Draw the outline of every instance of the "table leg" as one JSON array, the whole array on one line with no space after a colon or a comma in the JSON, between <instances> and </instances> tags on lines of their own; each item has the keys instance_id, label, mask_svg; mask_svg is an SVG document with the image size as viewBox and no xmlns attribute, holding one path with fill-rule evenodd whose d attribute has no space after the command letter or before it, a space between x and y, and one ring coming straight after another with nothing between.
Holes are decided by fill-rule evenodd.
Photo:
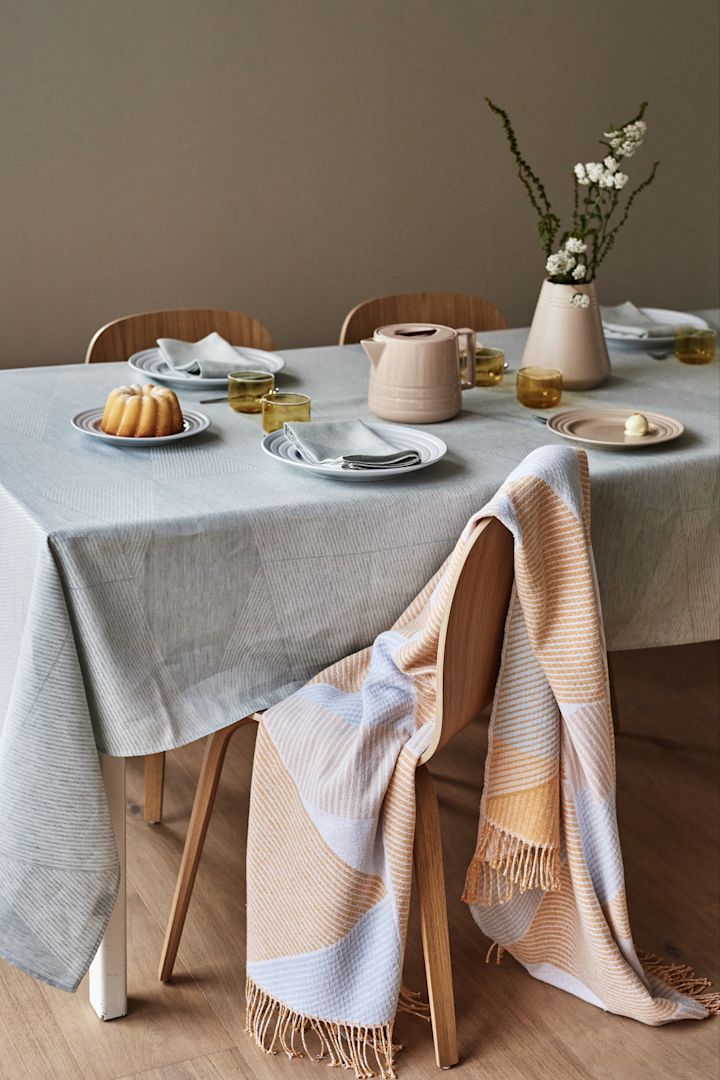
<instances>
[{"instance_id":1,"label":"table leg","mask_svg":"<svg viewBox=\"0 0 720 1080\"><path fill-rule=\"evenodd\" d=\"M124 1016L127 1012L127 954L126 931L126 811L125 788L125 759L120 757L109 757L101 754L100 759L112 823L114 828L121 871L120 887L115 906L104 935L89 971L89 1002L101 1020L110 1020Z\"/></svg>"}]
</instances>

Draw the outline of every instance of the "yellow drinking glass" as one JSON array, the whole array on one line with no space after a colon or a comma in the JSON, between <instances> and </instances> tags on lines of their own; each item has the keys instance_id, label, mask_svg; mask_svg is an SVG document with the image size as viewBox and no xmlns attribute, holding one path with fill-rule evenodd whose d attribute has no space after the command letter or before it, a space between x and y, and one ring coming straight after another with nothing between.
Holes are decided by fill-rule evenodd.
<instances>
[{"instance_id":1,"label":"yellow drinking glass","mask_svg":"<svg viewBox=\"0 0 720 1080\"><path fill-rule=\"evenodd\" d=\"M541 367L525 367L518 370L516 385L517 400L525 407L535 409L551 408L556 406L560 403L562 394L562 372L556 369Z\"/></svg>"},{"instance_id":2,"label":"yellow drinking glass","mask_svg":"<svg viewBox=\"0 0 720 1080\"><path fill-rule=\"evenodd\" d=\"M230 407L236 412L245 413L260 413L262 409L261 401L264 396L273 392L275 383L273 374L259 371L236 371L228 375L228 399Z\"/></svg>"},{"instance_id":3,"label":"yellow drinking glass","mask_svg":"<svg viewBox=\"0 0 720 1080\"><path fill-rule=\"evenodd\" d=\"M311 399L307 395L296 393L274 392L263 396L262 401L263 429L268 434L281 428L285 422L306 422L310 420Z\"/></svg>"},{"instance_id":4,"label":"yellow drinking glass","mask_svg":"<svg viewBox=\"0 0 720 1080\"><path fill-rule=\"evenodd\" d=\"M503 350L491 347L477 346L476 351L476 363L475 386L494 386L502 382L504 372L505 356Z\"/></svg>"},{"instance_id":5,"label":"yellow drinking glass","mask_svg":"<svg viewBox=\"0 0 720 1080\"><path fill-rule=\"evenodd\" d=\"M717 345L717 334L715 330L708 328L702 328L680 327L677 331L675 337L675 355L680 362L692 365L700 365L710 363L714 359Z\"/></svg>"},{"instance_id":6,"label":"yellow drinking glass","mask_svg":"<svg viewBox=\"0 0 720 1080\"><path fill-rule=\"evenodd\" d=\"M475 386L493 386L498 384L503 380L505 357L504 351L495 348L478 345L475 351L476 365ZM460 362L461 376L462 380L467 380L467 352L464 348L460 353Z\"/></svg>"}]
</instances>

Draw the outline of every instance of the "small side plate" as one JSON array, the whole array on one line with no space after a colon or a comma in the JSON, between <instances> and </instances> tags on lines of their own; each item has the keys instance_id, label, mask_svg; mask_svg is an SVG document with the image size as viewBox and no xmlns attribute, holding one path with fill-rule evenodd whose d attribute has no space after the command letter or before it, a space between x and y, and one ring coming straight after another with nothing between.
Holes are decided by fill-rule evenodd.
<instances>
[{"instance_id":1,"label":"small side plate","mask_svg":"<svg viewBox=\"0 0 720 1080\"><path fill-rule=\"evenodd\" d=\"M210 426L210 419L203 414L187 408L183 408L183 417L184 425L182 431L171 435L155 437L122 437L108 434L102 431L100 425L104 408L92 408L76 414L71 421L73 427L81 432L118 446L124 446L136 448L145 448L163 445L199 434Z\"/></svg>"},{"instance_id":2,"label":"small side plate","mask_svg":"<svg viewBox=\"0 0 720 1080\"><path fill-rule=\"evenodd\" d=\"M548 419L547 428L556 434L574 441L603 448L620 449L637 449L674 440L684 433L684 425L674 418L648 411L643 412L648 421L649 431L645 436L627 436L623 430L628 417L639 410L624 408L597 408L593 409L569 409L558 412Z\"/></svg>"}]
</instances>

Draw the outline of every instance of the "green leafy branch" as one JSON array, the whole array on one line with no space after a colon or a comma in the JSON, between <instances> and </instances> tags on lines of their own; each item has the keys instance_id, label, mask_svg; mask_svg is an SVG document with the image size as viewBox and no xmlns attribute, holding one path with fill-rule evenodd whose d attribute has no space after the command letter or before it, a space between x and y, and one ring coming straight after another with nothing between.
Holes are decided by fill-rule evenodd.
<instances>
[{"instance_id":1,"label":"green leafy branch","mask_svg":"<svg viewBox=\"0 0 720 1080\"><path fill-rule=\"evenodd\" d=\"M554 214L544 186L539 178L522 155L510 120L507 112L494 103L490 98L485 98L490 109L500 117L511 151L516 161L519 177L527 191L532 205L538 215L538 229L543 249L547 257L551 253L555 237L560 226L560 219Z\"/></svg>"},{"instance_id":2,"label":"green leafy branch","mask_svg":"<svg viewBox=\"0 0 720 1080\"><path fill-rule=\"evenodd\" d=\"M653 165L651 172L642 183L638 185L628 198L623 215L618 222L603 238L595 263L594 269L598 268L604 260L613 246L618 233L626 222L631 208L638 195L652 184L659 166L660 162L656 161Z\"/></svg>"},{"instance_id":3,"label":"green leafy branch","mask_svg":"<svg viewBox=\"0 0 720 1080\"><path fill-rule=\"evenodd\" d=\"M522 154L510 119L506 111L486 96L486 104L500 119L512 154L516 162L518 176L527 192L531 203L538 217L537 226L546 261L553 257L554 271L548 266L549 280L564 283L586 283L593 280L599 267L613 247L618 233L626 222L637 196L653 182L659 163L655 163L650 174L630 195L620 220L611 229L609 224L620 204L620 193L628 178L617 170L620 162L641 144L646 130L633 131L633 126L643 119L649 102L642 102L634 117L621 126L611 125L608 132L612 140L600 139L600 144L608 148L612 160L575 166L571 228L561 234L559 251L553 255L553 248L562 222L554 213L544 185ZM577 247L566 250L565 246L570 239L582 241L586 246L584 257L579 254ZM621 182L613 187L612 178L616 176ZM585 189L581 197L580 186Z\"/></svg>"}]
</instances>

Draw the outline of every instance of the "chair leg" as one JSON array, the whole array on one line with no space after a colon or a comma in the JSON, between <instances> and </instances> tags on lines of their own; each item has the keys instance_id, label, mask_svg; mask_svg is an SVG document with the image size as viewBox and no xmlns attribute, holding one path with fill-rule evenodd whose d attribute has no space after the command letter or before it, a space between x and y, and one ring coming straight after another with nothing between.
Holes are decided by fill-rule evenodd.
<instances>
[{"instance_id":1,"label":"chair leg","mask_svg":"<svg viewBox=\"0 0 720 1080\"><path fill-rule=\"evenodd\" d=\"M159 969L159 980L166 983L171 977L213 807L227 748L231 737L238 728L254 720L252 714L208 736L197 788L163 946Z\"/></svg>"},{"instance_id":2,"label":"chair leg","mask_svg":"<svg viewBox=\"0 0 720 1080\"><path fill-rule=\"evenodd\" d=\"M439 1067L448 1069L459 1061L451 964L439 811L432 778L426 766L420 765L416 772L416 826L414 852L415 874L420 906L421 930L436 1060Z\"/></svg>"},{"instance_id":3,"label":"chair leg","mask_svg":"<svg viewBox=\"0 0 720 1080\"><path fill-rule=\"evenodd\" d=\"M144 759L144 821L151 823L160 823L162 816L163 794L166 752L146 755Z\"/></svg>"}]
</instances>

